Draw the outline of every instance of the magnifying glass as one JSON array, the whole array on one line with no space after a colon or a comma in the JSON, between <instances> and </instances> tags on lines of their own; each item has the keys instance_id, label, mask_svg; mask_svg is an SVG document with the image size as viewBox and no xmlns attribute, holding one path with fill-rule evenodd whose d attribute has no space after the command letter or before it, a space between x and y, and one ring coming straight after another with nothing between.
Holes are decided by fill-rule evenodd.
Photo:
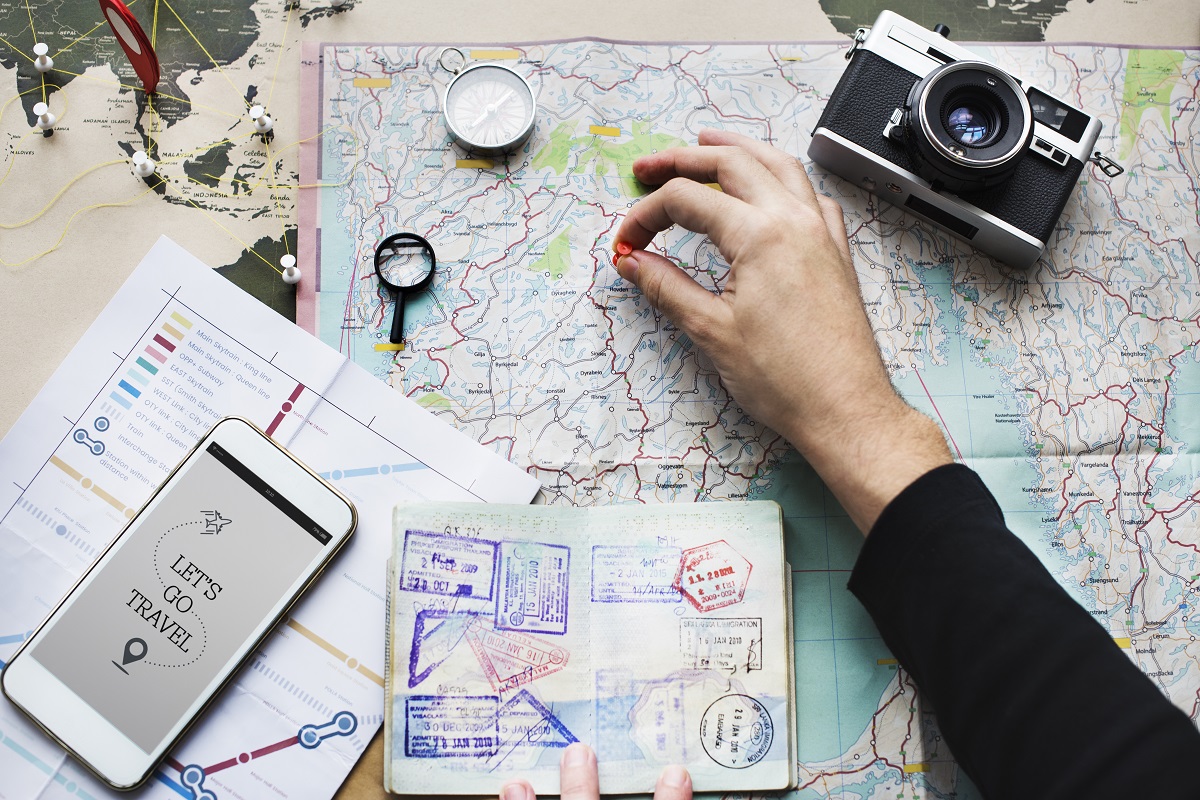
<instances>
[{"instance_id":1,"label":"magnifying glass","mask_svg":"<svg viewBox=\"0 0 1200 800\"><path fill-rule=\"evenodd\" d=\"M417 234L404 232L388 236L377 247L375 253L375 271L381 284L389 289L395 300L395 305L389 341L393 344L402 344L404 294L417 292L426 288L431 280L436 266L435 254L429 242Z\"/></svg>"}]
</instances>

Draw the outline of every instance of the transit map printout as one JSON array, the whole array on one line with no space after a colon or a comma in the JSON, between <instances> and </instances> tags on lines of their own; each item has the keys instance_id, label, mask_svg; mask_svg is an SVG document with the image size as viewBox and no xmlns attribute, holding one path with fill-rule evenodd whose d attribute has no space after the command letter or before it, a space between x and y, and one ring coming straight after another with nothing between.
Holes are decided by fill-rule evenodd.
<instances>
[{"instance_id":1,"label":"transit map printout","mask_svg":"<svg viewBox=\"0 0 1200 800\"><path fill-rule=\"evenodd\" d=\"M535 479L441 423L284 319L165 238L161 238L0 445L0 669L204 433L223 415L237 414L257 425L352 499L360 515L356 533L150 779L139 798L330 798L383 721L385 562L391 550L391 509L397 501L434 499L525 503L538 491ZM255 624L280 591L319 550L320 543L291 521L250 543L242 531L279 512L268 502L254 507L247 483L210 454L201 459L220 501L196 507L184 492L146 518L166 532L148 539L152 560L139 542L113 561L107 580L97 579L60 625L31 652L45 663L63 667L62 678L144 750L154 749L178 715L179 698L159 697L172 686L206 685L201 651L228 652L246 638L238 625ZM0 798L118 798L0 696ZM133 702L121 704L119 668L144 687ZM218 556L216 550L238 541L243 564ZM287 546L269 538L286 532L299 539ZM273 550L276 571L261 568Z\"/></svg>"},{"instance_id":2,"label":"transit map printout","mask_svg":"<svg viewBox=\"0 0 1200 800\"><path fill-rule=\"evenodd\" d=\"M530 141L505 161L476 159L451 145L439 107L451 75L436 65L441 46L307 44L302 63L303 137L301 184L324 187L301 195L299 321L325 341L426 408L538 475L552 504L773 499L783 504L795 589L800 798L975 797L907 677L845 586L862 538L809 469L777 434L754 423L723 389L710 363L612 269L613 236L627 210L645 191L630 175L636 156L694 142L704 126L739 131L803 157L820 113L844 69L846 45L641 45L571 41L506 47L463 47L469 62L499 61L525 76L535 91L540 115ZM940 422L957 457L980 472L998 497L1010 525L1164 692L1195 719L1200 681L1200 524L1200 360L1199 52L1085 45L975 46L981 56L1102 119L1099 147L1127 170L1115 179L1088 165L1041 262L1030 271L1011 271L818 167L808 165L817 190L841 202L867 308L892 379L908 400ZM406 229L429 239L439 267L429 293L408 300L405 351L376 351L387 340L392 304L372 277L373 248L385 235ZM729 268L707 239L676 228L656 241L704 286L719 292Z\"/></svg>"}]
</instances>

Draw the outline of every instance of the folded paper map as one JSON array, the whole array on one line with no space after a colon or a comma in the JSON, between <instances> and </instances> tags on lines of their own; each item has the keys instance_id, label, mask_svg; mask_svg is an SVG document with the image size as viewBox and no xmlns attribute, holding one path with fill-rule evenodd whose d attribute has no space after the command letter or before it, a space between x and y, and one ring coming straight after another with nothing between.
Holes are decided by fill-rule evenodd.
<instances>
[{"instance_id":1,"label":"folded paper map","mask_svg":"<svg viewBox=\"0 0 1200 800\"><path fill-rule=\"evenodd\" d=\"M597 750L603 793L650 792L666 764L686 765L697 791L779 790L795 784L795 753L789 571L784 559L780 509L773 501L651 506L637 505L588 508L440 503L398 505L393 515L394 544L389 566L385 788L402 794L495 794L505 780L522 776L540 793L557 794L561 749L578 740Z\"/></svg>"}]
</instances>

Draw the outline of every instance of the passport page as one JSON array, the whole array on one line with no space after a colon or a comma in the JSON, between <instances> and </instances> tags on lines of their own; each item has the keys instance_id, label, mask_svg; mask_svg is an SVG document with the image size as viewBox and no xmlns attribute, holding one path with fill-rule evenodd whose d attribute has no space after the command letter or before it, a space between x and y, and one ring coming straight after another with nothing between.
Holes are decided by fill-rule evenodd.
<instances>
[{"instance_id":1,"label":"passport page","mask_svg":"<svg viewBox=\"0 0 1200 800\"><path fill-rule=\"evenodd\" d=\"M690 771L696 791L780 790L794 783L794 698L792 690L790 612L779 505L769 501L676 505L639 505L586 508L453 503L398 505L394 513L389 590L388 699L385 787L403 794L495 794L507 779L525 777L539 793L558 794L561 750L580 740L597 750L603 793L650 793L663 767L681 763Z\"/></svg>"}]
</instances>

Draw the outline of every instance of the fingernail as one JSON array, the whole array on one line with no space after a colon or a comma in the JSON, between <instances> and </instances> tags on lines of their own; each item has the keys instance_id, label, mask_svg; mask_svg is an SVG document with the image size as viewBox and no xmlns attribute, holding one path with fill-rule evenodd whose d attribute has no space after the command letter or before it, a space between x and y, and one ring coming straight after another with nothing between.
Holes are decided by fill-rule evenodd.
<instances>
[{"instance_id":1,"label":"fingernail","mask_svg":"<svg viewBox=\"0 0 1200 800\"><path fill-rule=\"evenodd\" d=\"M615 265L619 275L628 282L636 282L636 276L639 265L636 259L631 255L619 256L615 261Z\"/></svg>"},{"instance_id":2,"label":"fingernail","mask_svg":"<svg viewBox=\"0 0 1200 800\"><path fill-rule=\"evenodd\" d=\"M687 771L682 766L676 765L672 765L665 768L660 779L662 785L669 788L678 789L686 788L690 783L690 777Z\"/></svg>"},{"instance_id":3,"label":"fingernail","mask_svg":"<svg viewBox=\"0 0 1200 800\"><path fill-rule=\"evenodd\" d=\"M591 749L583 743L575 742L568 746L563 754L562 767L576 767L585 766L589 763L591 756Z\"/></svg>"},{"instance_id":4,"label":"fingernail","mask_svg":"<svg viewBox=\"0 0 1200 800\"><path fill-rule=\"evenodd\" d=\"M516 783L505 785L501 791L501 800L534 800L532 792L523 784Z\"/></svg>"}]
</instances>

